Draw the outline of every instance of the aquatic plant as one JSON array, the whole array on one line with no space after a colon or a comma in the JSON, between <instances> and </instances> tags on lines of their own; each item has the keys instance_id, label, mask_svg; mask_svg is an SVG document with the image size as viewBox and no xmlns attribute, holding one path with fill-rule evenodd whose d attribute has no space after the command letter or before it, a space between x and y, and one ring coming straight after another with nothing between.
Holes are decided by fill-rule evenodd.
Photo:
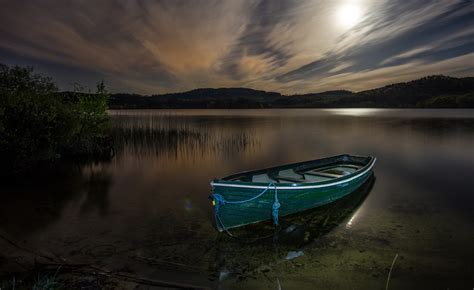
<instances>
[{"instance_id":1,"label":"aquatic plant","mask_svg":"<svg viewBox=\"0 0 474 290\"><path fill-rule=\"evenodd\" d=\"M32 290L55 290L64 289L64 286L62 282L57 278L59 270L61 269L61 266L59 266L56 271L53 275L47 275L49 274L42 275L38 273L36 280L32 288Z\"/></svg>"}]
</instances>

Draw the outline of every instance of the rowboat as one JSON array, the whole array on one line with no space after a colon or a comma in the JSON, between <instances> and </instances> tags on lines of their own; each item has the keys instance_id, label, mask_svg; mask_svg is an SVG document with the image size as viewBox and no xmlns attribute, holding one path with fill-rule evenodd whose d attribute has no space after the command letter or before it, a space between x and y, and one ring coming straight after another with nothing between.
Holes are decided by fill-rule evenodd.
<instances>
[{"instance_id":1,"label":"rowboat","mask_svg":"<svg viewBox=\"0 0 474 290\"><path fill-rule=\"evenodd\" d=\"M345 154L336 156L315 160L238 173L219 179L214 179L211 183L212 191L211 195L217 229L221 232L229 229L263 221L272 220L275 225L279 225L279 217L285 216L324 205L339 199L353 192L362 185L372 174L376 158L371 156L356 156Z\"/></svg>"}]
</instances>

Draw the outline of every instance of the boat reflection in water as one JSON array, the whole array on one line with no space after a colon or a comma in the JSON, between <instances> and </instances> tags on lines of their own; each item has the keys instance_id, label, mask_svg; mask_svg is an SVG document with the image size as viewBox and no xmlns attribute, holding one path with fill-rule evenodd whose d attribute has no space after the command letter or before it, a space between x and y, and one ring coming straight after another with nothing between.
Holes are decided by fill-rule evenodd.
<instances>
[{"instance_id":1,"label":"boat reflection in water","mask_svg":"<svg viewBox=\"0 0 474 290\"><path fill-rule=\"evenodd\" d=\"M375 177L373 173L360 187L351 194L327 205L281 218L279 227L276 227L269 221L230 230L233 237L227 235L219 234L216 244L218 248L216 259L219 263L216 278L222 282L226 281L230 282L234 279L243 280L249 278L255 278L260 274L264 274L300 255L305 255L306 251L312 249L324 246L323 237L340 225L347 226L357 213L357 209L361 206L372 189L375 182Z\"/></svg>"},{"instance_id":2,"label":"boat reflection in water","mask_svg":"<svg viewBox=\"0 0 474 290\"><path fill-rule=\"evenodd\" d=\"M301 246L309 243L321 236L329 232L335 227L345 222L350 223L356 215L358 209L370 192L375 182L375 176L372 174L363 185L351 194L332 203L322 207L295 215L287 217L285 221L287 226L283 232L278 235L280 242L284 242L291 245L297 245Z\"/></svg>"}]
</instances>

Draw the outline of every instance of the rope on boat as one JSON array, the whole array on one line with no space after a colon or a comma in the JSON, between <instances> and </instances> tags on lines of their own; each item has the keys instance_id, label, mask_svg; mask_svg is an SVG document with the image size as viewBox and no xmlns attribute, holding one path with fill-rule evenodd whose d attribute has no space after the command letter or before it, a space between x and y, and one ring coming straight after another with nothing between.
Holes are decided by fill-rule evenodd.
<instances>
[{"instance_id":1,"label":"rope on boat","mask_svg":"<svg viewBox=\"0 0 474 290\"><path fill-rule=\"evenodd\" d=\"M273 216L274 225L278 226L279 224L279 209L281 205L280 204L278 200L277 191L276 186L275 189L275 193L274 198L275 198L274 202L272 206L272 218Z\"/></svg>"},{"instance_id":2,"label":"rope on boat","mask_svg":"<svg viewBox=\"0 0 474 290\"><path fill-rule=\"evenodd\" d=\"M272 206L272 216L274 225L279 226L279 209L281 205L278 200L278 190L276 185L271 181L266 188L262 192L251 198L245 200L239 201L229 201L225 200L223 196L219 194L215 193L212 194L213 198L214 210L217 222L219 222L223 229L227 233L231 236L232 235L227 229L223 223L219 215L221 206L223 206L226 204L241 204L253 201L262 196L273 186L274 188L274 202Z\"/></svg>"}]
</instances>

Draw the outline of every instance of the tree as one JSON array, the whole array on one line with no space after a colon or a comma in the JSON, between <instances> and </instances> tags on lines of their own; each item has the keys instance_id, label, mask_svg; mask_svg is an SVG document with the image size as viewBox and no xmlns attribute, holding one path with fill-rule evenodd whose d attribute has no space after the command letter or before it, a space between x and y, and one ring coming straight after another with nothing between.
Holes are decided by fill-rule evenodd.
<instances>
[{"instance_id":1,"label":"tree","mask_svg":"<svg viewBox=\"0 0 474 290\"><path fill-rule=\"evenodd\" d=\"M24 68L16 66L10 67L0 63L0 157L2 161L1 168L5 171L19 171L41 161L55 159L64 156L70 156L88 154L95 154L103 142L98 140L106 136L108 125L108 117L106 112L108 95L103 82L99 83L96 94L75 93L72 95L58 92L58 88L51 79L34 73L32 68Z\"/></svg>"}]
</instances>

